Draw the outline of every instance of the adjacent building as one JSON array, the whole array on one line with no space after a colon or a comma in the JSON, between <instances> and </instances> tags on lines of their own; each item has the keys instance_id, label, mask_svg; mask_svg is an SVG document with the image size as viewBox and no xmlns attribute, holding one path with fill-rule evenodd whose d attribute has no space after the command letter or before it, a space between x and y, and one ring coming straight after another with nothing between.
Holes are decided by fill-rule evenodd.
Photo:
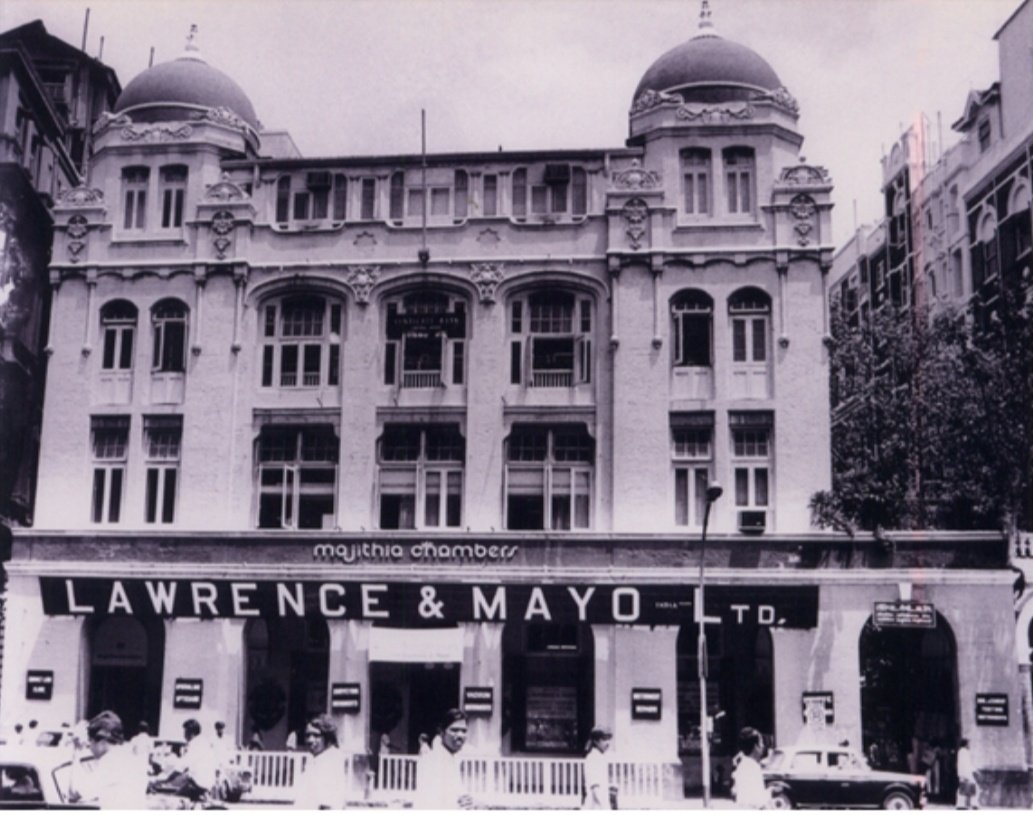
<instances>
[{"instance_id":1,"label":"adjacent building","mask_svg":"<svg viewBox=\"0 0 1033 815\"><path fill-rule=\"evenodd\" d=\"M54 295L36 527L15 532L9 584L8 657L0 706L58 722L112 707L130 724L145 719L173 738L187 717L224 718L239 743L259 732L268 751L279 751L310 714L328 709L339 718L343 749L363 756L387 735L396 752L414 754L444 708L462 704L471 712L470 753L502 760L579 756L594 724L613 727L618 758L660 769L670 795L699 784L698 618L709 626L707 711L714 719L715 784L726 781L739 727L754 725L782 744L808 737L883 743L899 766L918 743L970 736L991 790L1003 796L1023 763L1006 544L998 535L847 537L811 530L807 500L830 481L826 282L832 265L830 176L801 158L797 103L765 58L715 32L705 6L698 33L651 62L630 96L628 143L612 149L302 158L286 134L265 132L243 88L204 59L192 38L184 55L134 77L94 129L88 180L59 198L51 273ZM989 692L1013 705L1004 727L982 725L976 699ZM707 490L720 483L725 493L711 506L706 544ZM707 583L705 609L697 603L702 560Z\"/></svg>"}]
</instances>

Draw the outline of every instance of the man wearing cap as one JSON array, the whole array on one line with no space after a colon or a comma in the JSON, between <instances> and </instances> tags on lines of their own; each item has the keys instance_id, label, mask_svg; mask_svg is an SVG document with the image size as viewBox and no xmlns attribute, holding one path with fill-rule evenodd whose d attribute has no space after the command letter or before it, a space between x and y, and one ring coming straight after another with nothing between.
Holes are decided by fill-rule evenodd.
<instances>
[{"instance_id":1,"label":"man wearing cap","mask_svg":"<svg viewBox=\"0 0 1033 815\"><path fill-rule=\"evenodd\" d=\"M330 715L323 714L310 719L304 731L304 743L310 755L296 785L298 791L294 805L296 809L314 810L319 809L343 809L345 805L345 794L346 778L343 755L338 748L337 727Z\"/></svg>"},{"instance_id":2,"label":"man wearing cap","mask_svg":"<svg viewBox=\"0 0 1033 815\"><path fill-rule=\"evenodd\" d=\"M605 754L611 745L612 733L604 728L594 728L590 734L590 745L584 763L584 780L585 792L584 809L604 809L617 808L612 806L611 791L609 779L609 764Z\"/></svg>"},{"instance_id":3,"label":"man wearing cap","mask_svg":"<svg viewBox=\"0 0 1033 815\"><path fill-rule=\"evenodd\" d=\"M97 804L102 809L141 809L146 807L146 794L147 776L140 772L139 765L132 754L123 743L123 729L120 717L112 711L105 711L92 718L87 727L87 743L93 759L89 770L82 766L77 751L70 789L70 803Z\"/></svg>"}]
</instances>

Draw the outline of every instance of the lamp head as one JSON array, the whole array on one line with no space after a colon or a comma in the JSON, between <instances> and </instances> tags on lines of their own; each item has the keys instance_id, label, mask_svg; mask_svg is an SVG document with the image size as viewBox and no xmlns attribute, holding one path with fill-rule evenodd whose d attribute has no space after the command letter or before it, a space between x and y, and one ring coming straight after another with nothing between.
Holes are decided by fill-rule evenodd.
<instances>
[{"instance_id":1,"label":"lamp head","mask_svg":"<svg viewBox=\"0 0 1033 815\"><path fill-rule=\"evenodd\" d=\"M712 503L722 496L723 492L723 488L717 483L714 483L707 487L705 495L707 504Z\"/></svg>"}]
</instances>

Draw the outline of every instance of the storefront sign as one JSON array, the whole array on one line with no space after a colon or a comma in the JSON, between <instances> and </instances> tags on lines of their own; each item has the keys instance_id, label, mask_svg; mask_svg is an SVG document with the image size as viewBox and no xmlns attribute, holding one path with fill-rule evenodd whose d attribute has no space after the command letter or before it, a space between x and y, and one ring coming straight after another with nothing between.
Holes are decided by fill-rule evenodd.
<instances>
[{"instance_id":1,"label":"storefront sign","mask_svg":"<svg viewBox=\"0 0 1033 815\"><path fill-rule=\"evenodd\" d=\"M804 723L810 725L826 725L834 723L834 696L833 692L818 691L820 692L802 692L802 711Z\"/></svg>"},{"instance_id":2,"label":"storefront sign","mask_svg":"<svg viewBox=\"0 0 1033 815\"><path fill-rule=\"evenodd\" d=\"M192 679L176 678L174 686L173 708L178 709L191 709L196 710L201 708L203 696L203 679Z\"/></svg>"},{"instance_id":3,"label":"storefront sign","mask_svg":"<svg viewBox=\"0 0 1033 815\"><path fill-rule=\"evenodd\" d=\"M331 712L335 714L350 713L360 713L361 692L359 683L331 683Z\"/></svg>"},{"instance_id":4,"label":"storefront sign","mask_svg":"<svg viewBox=\"0 0 1033 815\"><path fill-rule=\"evenodd\" d=\"M936 628L936 613L933 604L909 601L900 601L896 602L874 602L873 621L877 627Z\"/></svg>"},{"instance_id":5,"label":"storefront sign","mask_svg":"<svg viewBox=\"0 0 1033 815\"><path fill-rule=\"evenodd\" d=\"M976 724L984 726L996 726L1007 727L1009 723L1009 703L1007 694L999 693L975 694L975 708Z\"/></svg>"},{"instance_id":6,"label":"storefront sign","mask_svg":"<svg viewBox=\"0 0 1033 815\"><path fill-rule=\"evenodd\" d=\"M413 542L363 542L318 543L313 546L312 555L315 561L350 564L385 564L426 563L449 564L459 563L498 564L512 561L520 551L519 544L452 543L428 541Z\"/></svg>"},{"instance_id":7,"label":"storefront sign","mask_svg":"<svg viewBox=\"0 0 1033 815\"><path fill-rule=\"evenodd\" d=\"M51 700L53 692L54 675L53 671L47 670L28 670L26 676L26 699L31 700L46 701Z\"/></svg>"},{"instance_id":8,"label":"storefront sign","mask_svg":"<svg viewBox=\"0 0 1033 815\"><path fill-rule=\"evenodd\" d=\"M489 687L468 687L464 689L463 702L463 709L468 715L481 716L491 716L493 712L493 688Z\"/></svg>"},{"instance_id":9,"label":"storefront sign","mask_svg":"<svg viewBox=\"0 0 1033 815\"><path fill-rule=\"evenodd\" d=\"M636 720L660 720L662 716L662 689L655 689L633 688L631 692L631 719Z\"/></svg>"},{"instance_id":10,"label":"storefront sign","mask_svg":"<svg viewBox=\"0 0 1033 815\"><path fill-rule=\"evenodd\" d=\"M408 313L404 314L394 313L387 315L387 338L394 340L401 339L403 335L431 335L443 333L450 338L461 338L465 336L465 313L433 312L431 313Z\"/></svg>"},{"instance_id":11,"label":"storefront sign","mask_svg":"<svg viewBox=\"0 0 1033 815\"><path fill-rule=\"evenodd\" d=\"M675 585L616 585L421 583L325 581L180 580L40 577L40 584L44 610L47 615L106 615L178 618L308 617L330 619L361 619L401 627L440 626L463 622L545 622L611 624L678 625L698 621L697 588ZM817 623L818 586L729 586L715 585L706 591L705 622L734 627L814 628Z\"/></svg>"}]
</instances>

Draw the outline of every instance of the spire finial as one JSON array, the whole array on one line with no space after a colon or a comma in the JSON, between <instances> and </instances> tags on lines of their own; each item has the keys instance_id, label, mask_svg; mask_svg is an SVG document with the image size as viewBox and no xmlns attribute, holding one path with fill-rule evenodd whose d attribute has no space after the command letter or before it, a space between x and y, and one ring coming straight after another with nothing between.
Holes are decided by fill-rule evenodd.
<instances>
[{"instance_id":1,"label":"spire finial","mask_svg":"<svg viewBox=\"0 0 1033 815\"><path fill-rule=\"evenodd\" d=\"M185 51L190 52L196 52L200 50L196 42L196 38L198 33L198 26L195 24L191 24L185 47Z\"/></svg>"},{"instance_id":2,"label":"spire finial","mask_svg":"<svg viewBox=\"0 0 1033 815\"><path fill-rule=\"evenodd\" d=\"M713 24L711 20L711 11L709 3L709 0L702 0L701 5L699 27L702 30L713 28Z\"/></svg>"}]
</instances>

